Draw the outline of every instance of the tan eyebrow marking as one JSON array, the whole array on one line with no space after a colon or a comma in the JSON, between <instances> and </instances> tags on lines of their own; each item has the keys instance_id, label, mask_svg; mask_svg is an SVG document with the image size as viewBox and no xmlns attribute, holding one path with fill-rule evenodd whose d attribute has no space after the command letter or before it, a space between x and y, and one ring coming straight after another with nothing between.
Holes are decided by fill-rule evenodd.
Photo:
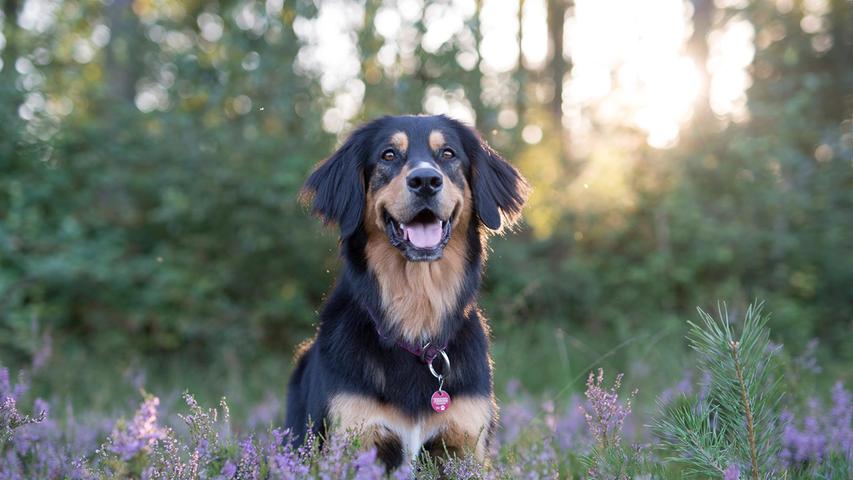
<instances>
[{"instance_id":1,"label":"tan eyebrow marking","mask_svg":"<svg viewBox=\"0 0 853 480\"><path fill-rule=\"evenodd\" d=\"M436 151L441 147L445 145L446 141L444 136L442 132L438 130L432 130L429 137L429 145L431 150Z\"/></svg>"},{"instance_id":2,"label":"tan eyebrow marking","mask_svg":"<svg viewBox=\"0 0 853 480\"><path fill-rule=\"evenodd\" d=\"M392 135L390 141L396 148L402 152L407 152L409 144L409 140L407 135L405 132L399 131Z\"/></svg>"}]
</instances>

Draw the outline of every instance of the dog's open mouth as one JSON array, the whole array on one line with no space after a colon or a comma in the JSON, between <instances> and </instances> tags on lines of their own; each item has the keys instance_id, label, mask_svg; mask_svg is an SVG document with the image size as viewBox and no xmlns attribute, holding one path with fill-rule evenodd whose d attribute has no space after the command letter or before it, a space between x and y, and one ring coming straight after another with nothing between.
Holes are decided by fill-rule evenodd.
<instances>
[{"instance_id":1,"label":"dog's open mouth","mask_svg":"<svg viewBox=\"0 0 853 480\"><path fill-rule=\"evenodd\" d=\"M400 250L409 261L431 261L441 259L443 250L450 238L452 219L441 219L429 209L423 209L413 217L404 222L394 218L386 211L384 215L386 226L386 232L392 245Z\"/></svg>"}]
</instances>

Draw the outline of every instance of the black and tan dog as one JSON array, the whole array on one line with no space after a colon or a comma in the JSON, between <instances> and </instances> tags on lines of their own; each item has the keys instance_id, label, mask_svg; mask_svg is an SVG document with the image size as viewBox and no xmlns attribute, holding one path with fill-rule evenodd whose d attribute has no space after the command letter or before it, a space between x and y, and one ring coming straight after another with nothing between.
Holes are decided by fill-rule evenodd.
<instances>
[{"instance_id":1,"label":"black and tan dog","mask_svg":"<svg viewBox=\"0 0 853 480\"><path fill-rule=\"evenodd\" d=\"M423 449L434 455L472 451L482 460L497 418L488 341L488 327L476 304L489 233L511 226L518 219L529 188L519 172L492 150L473 129L445 116L398 116L380 118L357 128L339 150L317 167L305 184L303 198L324 221L339 225L344 266L336 285L322 310L316 339L298 353L298 363L289 383L286 423L299 443L304 439L309 421L321 434L326 425L361 430L390 470L414 459Z\"/></svg>"}]
</instances>

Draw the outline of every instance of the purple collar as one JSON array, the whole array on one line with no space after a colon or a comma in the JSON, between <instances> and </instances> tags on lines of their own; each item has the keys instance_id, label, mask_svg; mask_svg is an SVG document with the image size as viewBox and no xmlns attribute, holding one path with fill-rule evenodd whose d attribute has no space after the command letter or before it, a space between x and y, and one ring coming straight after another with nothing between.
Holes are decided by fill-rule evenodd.
<instances>
[{"instance_id":1,"label":"purple collar","mask_svg":"<svg viewBox=\"0 0 853 480\"><path fill-rule=\"evenodd\" d=\"M428 342L422 346L415 345L401 338L395 342L396 346L406 351L419 358L421 362L431 365L435 358L443 352L447 347L447 341L440 345ZM376 314L373 308L365 304L364 307L373 323L378 335L385 340L389 339L389 335L382 330Z\"/></svg>"}]
</instances>

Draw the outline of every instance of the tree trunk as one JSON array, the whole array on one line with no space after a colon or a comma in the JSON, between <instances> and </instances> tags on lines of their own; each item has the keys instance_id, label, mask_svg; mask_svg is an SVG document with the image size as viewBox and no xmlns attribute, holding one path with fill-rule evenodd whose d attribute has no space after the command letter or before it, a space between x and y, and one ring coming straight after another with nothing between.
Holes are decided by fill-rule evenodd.
<instances>
[{"instance_id":1,"label":"tree trunk","mask_svg":"<svg viewBox=\"0 0 853 480\"><path fill-rule=\"evenodd\" d=\"M564 29L566 14L573 0L548 0L548 29L551 47L550 72L554 90L554 94L549 109L552 115L552 132L554 132L560 158L564 163L568 156L566 150L565 132L562 126L563 110L562 106L563 98L563 85L569 66L566 60L563 47Z\"/></svg>"},{"instance_id":2,"label":"tree trunk","mask_svg":"<svg viewBox=\"0 0 853 480\"><path fill-rule=\"evenodd\" d=\"M691 0L693 7L693 31L688 44L688 51L695 63L699 74L700 84L700 89L697 95L695 120L696 125L701 126L712 117L710 105L710 76L707 65L709 57L708 36L711 29L714 9L713 0Z\"/></svg>"},{"instance_id":3,"label":"tree trunk","mask_svg":"<svg viewBox=\"0 0 853 480\"><path fill-rule=\"evenodd\" d=\"M554 94L551 104L551 110L556 123L561 125L562 119L562 109L563 83L567 68L566 62L564 56L563 44L565 17L569 0L549 0L548 5L548 27L551 46L552 50L550 71L554 88Z\"/></svg>"},{"instance_id":4,"label":"tree trunk","mask_svg":"<svg viewBox=\"0 0 853 480\"><path fill-rule=\"evenodd\" d=\"M480 17L481 19L482 0L475 0L475 11L473 19L473 26L472 30L474 35L476 52L477 58L473 73L476 79L472 84L472 88L470 92L465 93L475 113L476 123L475 127L482 131L486 131L485 114L485 107L482 100L482 75L481 70L482 56L480 50L483 38Z\"/></svg>"},{"instance_id":5,"label":"tree trunk","mask_svg":"<svg viewBox=\"0 0 853 480\"><path fill-rule=\"evenodd\" d=\"M133 104L135 96L135 85L141 71L141 60L136 53L140 50L139 43L143 41L139 34L139 23L135 14L132 10L132 0L113 0L105 6L105 15L111 34L111 40L105 51L105 71L111 96Z\"/></svg>"},{"instance_id":6,"label":"tree trunk","mask_svg":"<svg viewBox=\"0 0 853 480\"><path fill-rule=\"evenodd\" d=\"M519 125L523 124L526 107L526 94L525 90L526 86L527 74L523 61L524 57L522 49L523 31L522 33L523 17L523 11L526 0L519 0L517 20L518 18L518 31L517 40L519 49L518 53L516 73L516 79L518 91L516 93L516 109Z\"/></svg>"}]
</instances>

